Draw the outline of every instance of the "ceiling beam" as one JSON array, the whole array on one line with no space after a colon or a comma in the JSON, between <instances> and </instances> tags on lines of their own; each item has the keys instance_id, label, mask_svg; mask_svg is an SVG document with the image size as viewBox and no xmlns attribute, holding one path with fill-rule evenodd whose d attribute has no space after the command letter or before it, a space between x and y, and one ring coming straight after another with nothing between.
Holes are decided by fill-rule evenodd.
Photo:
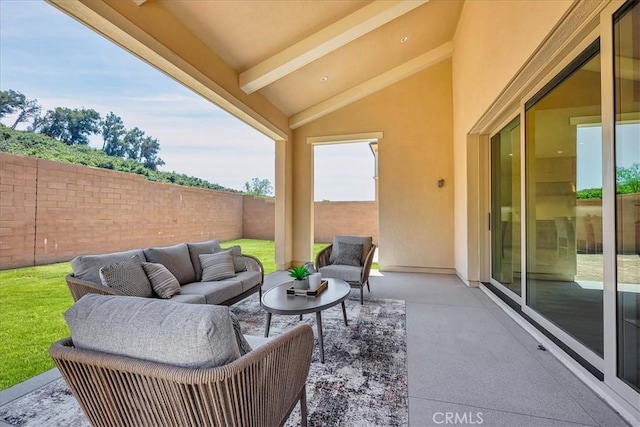
<instances>
[{"instance_id":1,"label":"ceiling beam","mask_svg":"<svg viewBox=\"0 0 640 427\"><path fill-rule=\"evenodd\" d=\"M266 86L341 47L410 11L429 1L430 0L401 0L387 1L377 0L280 52L240 74L239 79L240 87L245 93L250 94Z\"/></svg>"},{"instance_id":2,"label":"ceiling beam","mask_svg":"<svg viewBox=\"0 0 640 427\"><path fill-rule=\"evenodd\" d=\"M446 59L453 55L453 42L448 42L440 46L390 70L368 80L345 91L296 114L290 117L289 122L289 128L295 129L370 95L390 85L406 78L412 75Z\"/></svg>"}]
</instances>

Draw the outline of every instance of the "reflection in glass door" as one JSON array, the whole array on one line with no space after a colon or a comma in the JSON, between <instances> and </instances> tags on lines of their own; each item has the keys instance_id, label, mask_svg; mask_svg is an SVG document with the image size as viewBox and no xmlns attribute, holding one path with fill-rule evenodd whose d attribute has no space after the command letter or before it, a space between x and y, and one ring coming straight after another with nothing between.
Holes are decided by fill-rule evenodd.
<instances>
[{"instance_id":1,"label":"reflection in glass door","mask_svg":"<svg viewBox=\"0 0 640 427\"><path fill-rule=\"evenodd\" d=\"M614 30L615 117L616 207L617 320L618 342L618 377L636 390L640 391L640 65L640 3L628 2L629 7L624 10L616 20Z\"/></svg>"},{"instance_id":2,"label":"reflection in glass door","mask_svg":"<svg viewBox=\"0 0 640 427\"><path fill-rule=\"evenodd\" d=\"M603 357L603 274L602 231L602 131L600 125L601 103L601 84L599 44L597 40L526 105L526 188L527 270L526 275L527 305L597 354Z\"/></svg>"},{"instance_id":3,"label":"reflection in glass door","mask_svg":"<svg viewBox=\"0 0 640 427\"><path fill-rule=\"evenodd\" d=\"M520 227L521 221L520 208L521 204L520 143L520 120L519 116L491 138L491 215L492 263L491 278L516 294L521 296L521 238Z\"/></svg>"}]
</instances>

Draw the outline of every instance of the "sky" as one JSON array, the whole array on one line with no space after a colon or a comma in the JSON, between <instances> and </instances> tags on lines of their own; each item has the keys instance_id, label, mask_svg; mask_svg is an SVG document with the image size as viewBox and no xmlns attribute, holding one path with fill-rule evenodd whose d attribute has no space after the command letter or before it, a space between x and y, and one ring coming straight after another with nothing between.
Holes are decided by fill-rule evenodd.
<instances>
[{"instance_id":1,"label":"sky","mask_svg":"<svg viewBox=\"0 0 640 427\"><path fill-rule=\"evenodd\" d=\"M0 90L14 90L22 93L29 99L36 99L45 112L56 107L95 109L103 118L111 111L122 118L126 129L137 127L160 142L159 156L167 163L159 170L172 171L197 177L231 188L242 190L245 183L255 177L275 182L275 146L272 140L113 43L41 0L0 0ZM375 195L374 158L367 144L347 144L338 146L322 146L315 149L315 169L322 172L315 175L315 200L373 200ZM91 138L91 146L102 148L102 138L96 136ZM9 125L13 122L8 118L2 122Z\"/></svg>"}]
</instances>

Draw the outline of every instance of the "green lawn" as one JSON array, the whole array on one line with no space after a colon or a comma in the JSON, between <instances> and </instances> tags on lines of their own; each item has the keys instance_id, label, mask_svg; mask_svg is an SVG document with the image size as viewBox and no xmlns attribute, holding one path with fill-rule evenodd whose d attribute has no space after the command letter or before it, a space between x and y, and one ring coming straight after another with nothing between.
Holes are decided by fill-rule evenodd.
<instances>
[{"instance_id":1,"label":"green lawn","mask_svg":"<svg viewBox=\"0 0 640 427\"><path fill-rule=\"evenodd\" d=\"M0 271L0 391L54 367L52 360L48 357L48 348L55 340L70 335L63 316L64 311L72 305L73 301L64 278L71 270L69 262L56 264ZM275 243L271 241L241 239L222 243L223 248L238 244L243 252L257 257L262 263L267 274L275 271ZM317 253L327 244L314 244L314 258Z\"/></svg>"}]
</instances>

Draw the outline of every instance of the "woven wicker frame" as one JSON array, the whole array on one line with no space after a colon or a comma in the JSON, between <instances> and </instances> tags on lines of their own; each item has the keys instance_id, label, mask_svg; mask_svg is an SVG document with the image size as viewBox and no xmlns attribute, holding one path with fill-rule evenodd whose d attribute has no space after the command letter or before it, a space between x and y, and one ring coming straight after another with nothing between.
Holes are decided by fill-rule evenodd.
<instances>
[{"instance_id":1,"label":"woven wicker frame","mask_svg":"<svg viewBox=\"0 0 640 427\"><path fill-rule=\"evenodd\" d=\"M109 295L125 295L115 289L77 278L73 274L69 274L65 278L74 301L78 301L83 295L91 293ZM260 299L262 294L262 286L264 282L264 269L262 264L257 258L250 255L243 254L248 271L259 271L261 275L260 281L257 285L238 295L225 301L219 303L218 305L225 305L229 306L251 295L256 292L260 292Z\"/></svg>"},{"instance_id":2,"label":"woven wicker frame","mask_svg":"<svg viewBox=\"0 0 640 427\"><path fill-rule=\"evenodd\" d=\"M352 288L360 289L360 301L363 305L363 289L365 285L370 293L369 277L374 255L377 246L373 244L365 259L364 265L362 266L360 279L358 282L352 281L347 281ZM331 264L330 259L333 245L329 245L318 253L316 260L316 268L318 269Z\"/></svg>"},{"instance_id":3,"label":"woven wicker frame","mask_svg":"<svg viewBox=\"0 0 640 427\"><path fill-rule=\"evenodd\" d=\"M310 366L313 344L313 331L308 325L300 325L227 365L208 369L192 369L75 348L70 338L63 339L53 344L49 352L87 417L93 426L169 426L173 427L210 426L274 426L283 425L298 401L301 406L302 425L306 427L307 419L305 385Z\"/></svg>"}]
</instances>

